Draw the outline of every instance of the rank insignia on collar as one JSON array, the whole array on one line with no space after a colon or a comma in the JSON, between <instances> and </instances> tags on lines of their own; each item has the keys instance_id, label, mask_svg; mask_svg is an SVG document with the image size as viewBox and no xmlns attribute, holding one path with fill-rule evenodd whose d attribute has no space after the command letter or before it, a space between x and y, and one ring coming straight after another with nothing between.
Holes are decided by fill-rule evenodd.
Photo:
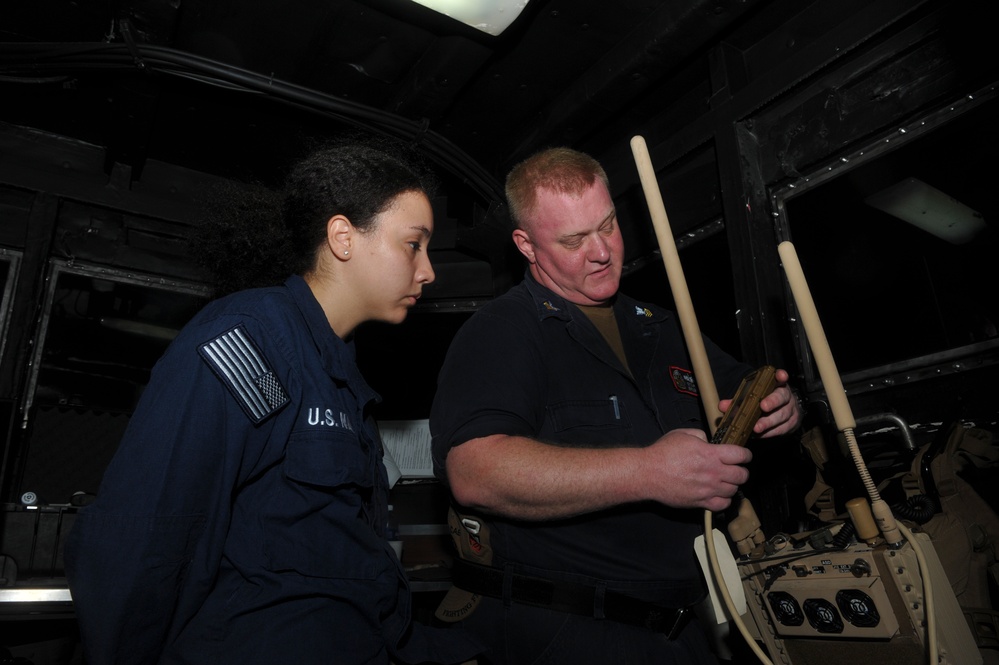
<instances>
[{"instance_id":1,"label":"rank insignia on collar","mask_svg":"<svg viewBox=\"0 0 999 665\"><path fill-rule=\"evenodd\" d=\"M653 315L652 311L648 308L644 308L640 306L635 306L635 314L639 316L643 316L650 319Z\"/></svg>"},{"instance_id":2,"label":"rank insignia on collar","mask_svg":"<svg viewBox=\"0 0 999 665\"><path fill-rule=\"evenodd\" d=\"M238 326L211 341L200 346L199 353L216 375L226 386L253 423L259 423L288 403L289 398L280 382L248 334L242 326Z\"/></svg>"},{"instance_id":3,"label":"rank insignia on collar","mask_svg":"<svg viewBox=\"0 0 999 665\"><path fill-rule=\"evenodd\" d=\"M670 366L670 376L675 387L680 392L696 396L699 395L695 378L693 372L687 369L683 369L675 366Z\"/></svg>"}]
</instances>

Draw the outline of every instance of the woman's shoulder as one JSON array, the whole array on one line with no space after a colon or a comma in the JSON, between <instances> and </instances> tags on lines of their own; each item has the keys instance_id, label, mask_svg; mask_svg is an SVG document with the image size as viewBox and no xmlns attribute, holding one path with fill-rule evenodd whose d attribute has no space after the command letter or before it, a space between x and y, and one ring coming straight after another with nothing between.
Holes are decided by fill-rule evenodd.
<instances>
[{"instance_id":1,"label":"woman's shoulder","mask_svg":"<svg viewBox=\"0 0 999 665\"><path fill-rule=\"evenodd\" d=\"M283 286L272 286L249 289L229 294L214 300L207 304L194 318L191 322L204 322L221 317L236 316L243 316L251 318L263 318L284 316L294 302L288 289Z\"/></svg>"},{"instance_id":2,"label":"woman's shoulder","mask_svg":"<svg viewBox=\"0 0 999 665\"><path fill-rule=\"evenodd\" d=\"M209 303L186 324L174 341L185 347L198 346L220 339L236 330L255 341L257 346L263 345L268 346L274 342L288 337L290 332L300 327L301 317L288 290L283 287L265 287L241 291L221 297Z\"/></svg>"}]
</instances>

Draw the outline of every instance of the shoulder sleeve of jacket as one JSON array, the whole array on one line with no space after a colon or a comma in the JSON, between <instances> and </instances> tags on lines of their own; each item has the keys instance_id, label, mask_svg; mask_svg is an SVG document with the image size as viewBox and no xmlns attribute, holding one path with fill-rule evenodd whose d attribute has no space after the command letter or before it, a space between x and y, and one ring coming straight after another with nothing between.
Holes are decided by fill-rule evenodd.
<instances>
[{"instance_id":1,"label":"shoulder sleeve of jacket","mask_svg":"<svg viewBox=\"0 0 999 665\"><path fill-rule=\"evenodd\" d=\"M241 323L200 345L198 349L201 356L253 423L259 423L278 411L288 403L289 398L281 381L272 368L267 357L261 352L245 324Z\"/></svg>"}]
</instances>

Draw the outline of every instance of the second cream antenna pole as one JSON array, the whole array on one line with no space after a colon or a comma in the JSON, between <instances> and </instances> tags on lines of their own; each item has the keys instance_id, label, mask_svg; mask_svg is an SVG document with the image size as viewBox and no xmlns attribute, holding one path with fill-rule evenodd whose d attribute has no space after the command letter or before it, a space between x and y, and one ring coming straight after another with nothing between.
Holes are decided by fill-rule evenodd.
<instances>
[{"instance_id":1,"label":"second cream antenna pole","mask_svg":"<svg viewBox=\"0 0 999 665\"><path fill-rule=\"evenodd\" d=\"M631 146L662 256L672 294L692 364L692 368L708 421L710 434L714 434L721 416L717 391L675 244L647 146L643 136L636 136L631 139Z\"/></svg>"}]
</instances>

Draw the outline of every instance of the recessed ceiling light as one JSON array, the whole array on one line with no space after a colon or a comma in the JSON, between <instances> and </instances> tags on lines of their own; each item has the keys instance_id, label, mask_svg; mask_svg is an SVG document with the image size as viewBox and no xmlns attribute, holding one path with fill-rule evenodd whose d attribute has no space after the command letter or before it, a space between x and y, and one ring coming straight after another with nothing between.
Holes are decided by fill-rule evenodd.
<instances>
[{"instance_id":1,"label":"recessed ceiling light","mask_svg":"<svg viewBox=\"0 0 999 665\"><path fill-rule=\"evenodd\" d=\"M913 178L908 178L865 199L867 204L894 216L953 244L962 244L970 241L986 227L982 214L923 181Z\"/></svg>"},{"instance_id":2,"label":"recessed ceiling light","mask_svg":"<svg viewBox=\"0 0 999 665\"><path fill-rule=\"evenodd\" d=\"M414 2L446 15L479 30L494 36L501 34L519 15L526 6L530 0L414 0Z\"/></svg>"}]
</instances>

